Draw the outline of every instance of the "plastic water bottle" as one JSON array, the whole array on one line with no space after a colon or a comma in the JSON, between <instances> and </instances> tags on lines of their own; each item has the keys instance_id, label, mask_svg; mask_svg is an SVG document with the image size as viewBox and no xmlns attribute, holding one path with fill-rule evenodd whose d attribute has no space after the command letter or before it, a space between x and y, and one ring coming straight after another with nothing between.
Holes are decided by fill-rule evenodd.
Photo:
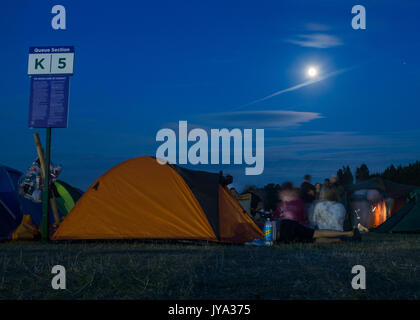
<instances>
[{"instance_id":1,"label":"plastic water bottle","mask_svg":"<svg viewBox=\"0 0 420 320\"><path fill-rule=\"evenodd\" d=\"M273 244L273 227L272 223L268 217L265 223L264 228L265 245L268 246L272 246Z\"/></svg>"}]
</instances>

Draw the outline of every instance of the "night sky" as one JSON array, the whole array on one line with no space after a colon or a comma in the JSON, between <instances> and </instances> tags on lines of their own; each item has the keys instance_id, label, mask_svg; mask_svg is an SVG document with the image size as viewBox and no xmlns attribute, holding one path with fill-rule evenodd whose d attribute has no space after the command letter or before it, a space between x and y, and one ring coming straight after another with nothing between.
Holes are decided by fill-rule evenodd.
<instances>
[{"instance_id":1,"label":"night sky","mask_svg":"<svg viewBox=\"0 0 420 320\"><path fill-rule=\"evenodd\" d=\"M39 132L44 140L44 129L28 129L29 79L26 72L29 46L75 45L75 73L71 80L69 128L54 129L52 139L52 161L63 165L62 179L84 190L104 172L120 162L136 156L154 155L159 144L155 139L157 131L162 128L176 128L179 120L187 120L191 127L214 128L265 128L265 171L260 176L245 176L244 166L193 166L194 169L217 171L221 169L233 175L238 189L250 184L282 183L285 179L300 183L305 173L312 174L315 182L333 174L343 165L349 165L353 169L365 162L373 173L392 164L407 164L420 159L419 101L420 91L420 1L296 1L119 1L110 3L106 1L2 1L0 15L0 61L2 70L0 78L0 163L22 170L28 167L36 156L32 133ZM356 4L364 4L367 12L367 30L353 30L351 26L351 7ZM53 30L51 26L51 8L56 4L64 5L67 12L67 30ZM307 81L305 72L310 65L316 65L323 80L262 99L274 93L294 87Z\"/></svg>"}]
</instances>

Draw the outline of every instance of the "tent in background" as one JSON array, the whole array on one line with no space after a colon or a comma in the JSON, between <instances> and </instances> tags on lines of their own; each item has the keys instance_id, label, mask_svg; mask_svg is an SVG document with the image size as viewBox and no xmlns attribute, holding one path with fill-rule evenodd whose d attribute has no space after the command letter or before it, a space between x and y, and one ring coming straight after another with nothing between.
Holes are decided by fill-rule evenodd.
<instances>
[{"instance_id":1,"label":"tent in background","mask_svg":"<svg viewBox=\"0 0 420 320\"><path fill-rule=\"evenodd\" d=\"M354 227L359 223L365 227L374 230L393 217L398 212L406 206L406 200L410 193L419 187L396 183L379 177L375 177L346 187L348 198L348 206L350 214L351 223Z\"/></svg>"},{"instance_id":2,"label":"tent in background","mask_svg":"<svg viewBox=\"0 0 420 320\"><path fill-rule=\"evenodd\" d=\"M220 174L185 169L174 165L161 165L152 157L141 157L126 161L116 166L98 178L80 199L52 237L53 240L94 239L175 239L219 241L229 243L242 243L263 237L262 233L239 204L221 183Z\"/></svg>"},{"instance_id":3,"label":"tent in background","mask_svg":"<svg viewBox=\"0 0 420 320\"><path fill-rule=\"evenodd\" d=\"M42 221L42 203L35 203L19 194L19 179L22 175L21 171L0 165L0 240L10 239L12 232L21 224L23 215L29 215L34 224L39 227ZM62 218L69 212L81 195L81 191L61 181L57 181L56 184L59 195L56 199L59 212ZM50 223L54 222L53 214L50 210Z\"/></svg>"},{"instance_id":4,"label":"tent in background","mask_svg":"<svg viewBox=\"0 0 420 320\"><path fill-rule=\"evenodd\" d=\"M60 213L65 216L69 213L81 196L82 196L83 192L60 180L55 181L55 186L59 197L56 198L57 207Z\"/></svg>"},{"instance_id":5,"label":"tent in background","mask_svg":"<svg viewBox=\"0 0 420 320\"><path fill-rule=\"evenodd\" d=\"M252 195L249 193L245 193L247 194L240 195L236 195L236 198L239 203L250 216L251 214L251 203Z\"/></svg>"},{"instance_id":6,"label":"tent in background","mask_svg":"<svg viewBox=\"0 0 420 320\"><path fill-rule=\"evenodd\" d=\"M407 204L395 214L374 230L375 232L379 232L383 233L388 232L420 232L420 189L417 189L411 192L407 200Z\"/></svg>"},{"instance_id":7,"label":"tent in background","mask_svg":"<svg viewBox=\"0 0 420 320\"><path fill-rule=\"evenodd\" d=\"M19 200L17 196L18 185L18 181L21 174L20 172L14 169L4 166L0 166L0 240L8 239L13 231L17 228L20 223L22 218L22 214L20 210L20 204Z\"/></svg>"},{"instance_id":8,"label":"tent in background","mask_svg":"<svg viewBox=\"0 0 420 320\"><path fill-rule=\"evenodd\" d=\"M353 184L346 186L346 191L355 191L365 189L374 189L379 190L384 193L389 197L395 198L399 198L403 197L406 198L410 192L419 187L415 186L396 183L379 177L375 177L370 179Z\"/></svg>"}]
</instances>

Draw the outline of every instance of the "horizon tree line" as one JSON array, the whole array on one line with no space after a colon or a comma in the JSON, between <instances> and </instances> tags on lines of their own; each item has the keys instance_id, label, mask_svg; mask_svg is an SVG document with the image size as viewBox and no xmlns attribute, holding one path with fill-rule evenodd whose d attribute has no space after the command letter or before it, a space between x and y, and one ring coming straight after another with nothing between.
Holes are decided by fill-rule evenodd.
<instances>
[{"instance_id":1,"label":"horizon tree line","mask_svg":"<svg viewBox=\"0 0 420 320\"><path fill-rule=\"evenodd\" d=\"M354 176L348 165L338 169L336 174L338 183L342 186L356 183L367 180L374 177L379 177L397 183L416 186L420 186L420 161L415 161L417 162L405 166L399 165L396 167L392 164L382 172L378 173L370 173L368 166L364 163L359 167L356 168ZM275 210L278 200L278 193L281 189L281 185L277 183L269 183L261 188L254 186L248 186L243 189L246 190L253 189L263 196L264 206L266 210Z\"/></svg>"}]
</instances>

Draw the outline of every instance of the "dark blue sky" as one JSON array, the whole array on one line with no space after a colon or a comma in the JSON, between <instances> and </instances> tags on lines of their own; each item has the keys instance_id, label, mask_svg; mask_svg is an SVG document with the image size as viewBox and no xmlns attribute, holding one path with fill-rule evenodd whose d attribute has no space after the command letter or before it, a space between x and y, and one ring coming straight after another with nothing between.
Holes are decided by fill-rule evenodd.
<instances>
[{"instance_id":1,"label":"dark blue sky","mask_svg":"<svg viewBox=\"0 0 420 320\"><path fill-rule=\"evenodd\" d=\"M24 170L36 155L32 133L39 132L44 136L44 129L27 129L30 78L26 75L29 46L75 45L75 74L71 80L69 129L53 129L53 161L64 166L63 179L84 189L109 168L122 161L135 156L154 155L159 144L154 139L159 128L173 127L181 120L188 120L189 124L206 128L265 128L265 172L259 176L245 176L243 167L228 166L223 169L234 175L237 186L291 180L299 183L304 173L311 173L316 181L331 175L344 164L353 168L365 162L372 171L382 170L390 164L405 164L418 160L420 151L419 109L420 81L419 1L291 1L120 1L110 4L105 1L4 1L0 13L0 57L2 72L0 79L0 163ZM306 82L305 71L308 65L318 65L321 76L341 69L346 71L311 85L253 104L248 104L275 92ZM67 30L52 30L50 9L56 4L65 5L67 12ZM367 11L367 30L351 29L351 7L356 4L364 4ZM216 166L200 167L196 169L219 170Z\"/></svg>"}]
</instances>

